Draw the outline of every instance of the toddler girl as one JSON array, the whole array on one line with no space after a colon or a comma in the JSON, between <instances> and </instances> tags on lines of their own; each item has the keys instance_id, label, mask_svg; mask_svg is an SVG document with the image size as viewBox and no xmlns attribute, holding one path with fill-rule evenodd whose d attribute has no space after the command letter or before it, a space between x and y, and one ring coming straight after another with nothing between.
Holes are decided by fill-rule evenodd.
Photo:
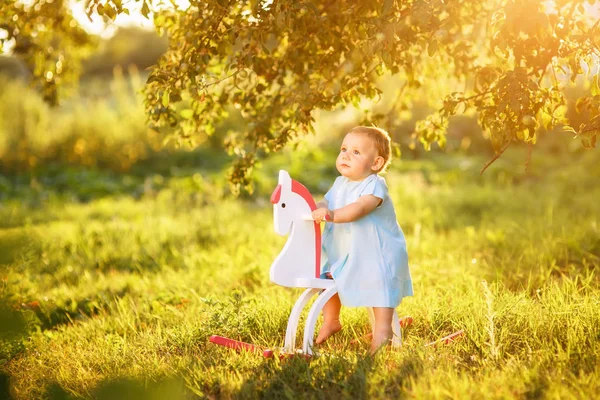
<instances>
[{"instance_id":1,"label":"toddler girl","mask_svg":"<svg viewBox=\"0 0 600 400\"><path fill-rule=\"evenodd\" d=\"M384 129L359 126L352 129L344 138L335 166L341 175L335 181L323 200L317 203L317 209L312 212L312 217L317 221L325 220L333 223L326 224L323 236L323 277L333 278L338 288L338 294L331 298L323 308L324 321L316 340L317 344L323 343L327 338L341 329L340 316L341 305L356 307L360 306L373 307L375 323L371 348L373 353L392 338L392 321L394 309L399 305L403 297L413 295L412 282L408 266L408 258L404 235L397 222L394 208L384 179L378 175L386 169L391 160L390 137Z\"/></svg>"}]
</instances>

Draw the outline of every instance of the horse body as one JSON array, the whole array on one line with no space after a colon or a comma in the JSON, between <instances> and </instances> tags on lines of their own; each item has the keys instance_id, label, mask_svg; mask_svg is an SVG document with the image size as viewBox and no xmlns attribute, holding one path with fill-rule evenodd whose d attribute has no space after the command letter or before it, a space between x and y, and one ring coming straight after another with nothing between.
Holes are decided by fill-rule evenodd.
<instances>
[{"instance_id":1,"label":"horse body","mask_svg":"<svg viewBox=\"0 0 600 400\"><path fill-rule=\"evenodd\" d=\"M321 232L319 224L309 219L312 210L316 209L316 205L311 195L305 187L291 178L287 172L282 170L279 174L279 182L271 198L274 211L274 231L280 235L289 235L283 249L271 265L270 278L272 282L285 287L307 287L307 282L320 277L321 249Z\"/></svg>"}]
</instances>

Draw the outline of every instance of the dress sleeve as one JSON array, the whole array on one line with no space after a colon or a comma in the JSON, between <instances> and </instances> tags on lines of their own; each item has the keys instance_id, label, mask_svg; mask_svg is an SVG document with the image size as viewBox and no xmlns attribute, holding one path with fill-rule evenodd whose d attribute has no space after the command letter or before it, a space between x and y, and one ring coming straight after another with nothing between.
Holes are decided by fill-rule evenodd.
<instances>
[{"instance_id":1,"label":"dress sleeve","mask_svg":"<svg viewBox=\"0 0 600 400\"><path fill-rule=\"evenodd\" d=\"M375 175L374 178L370 179L360 193L359 196L372 195L382 200L379 206L384 203L386 196L387 198L388 189L384 178Z\"/></svg>"}]
</instances>

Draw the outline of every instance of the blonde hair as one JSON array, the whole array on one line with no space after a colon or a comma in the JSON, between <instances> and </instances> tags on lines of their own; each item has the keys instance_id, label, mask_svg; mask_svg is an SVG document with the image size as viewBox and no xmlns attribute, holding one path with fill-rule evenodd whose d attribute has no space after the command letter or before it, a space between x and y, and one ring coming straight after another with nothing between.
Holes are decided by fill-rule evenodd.
<instances>
[{"instance_id":1,"label":"blonde hair","mask_svg":"<svg viewBox=\"0 0 600 400\"><path fill-rule=\"evenodd\" d=\"M357 126L353 128L347 133L355 133L364 134L368 136L374 143L379 156L381 156L384 160L384 165L376 172L378 173L386 171L391 162L392 157L391 146L391 139L387 131L377 127Z\"/></svg>"}]
</instances>

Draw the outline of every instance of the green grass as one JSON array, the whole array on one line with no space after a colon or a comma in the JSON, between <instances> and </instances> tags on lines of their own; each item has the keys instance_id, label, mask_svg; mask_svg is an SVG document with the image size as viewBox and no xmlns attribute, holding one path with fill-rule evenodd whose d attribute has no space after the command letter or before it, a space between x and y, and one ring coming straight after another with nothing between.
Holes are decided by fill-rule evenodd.
<instances>
[{"instance_id":1,"label":"green grass","mask_svg":"<svg viewBox=\"0 0 600 400\"><path fill-rule=\"evenodd\" d=\"M600 279L596 271L600 263L599 164L597 150L572 157L535 155L527 173L523 171L524 149L505 155L480 178L477 172L486 160L444 155L396 163L387 178L408 243L416 297L405 299L397 311L414 318L414 324L405 330L404 348L369 357L367 342L350 343L368 333L368 320L364 309L343 309L344 329L319 350L324 354L309 363L299 358L283 362L221 348L207 342L210 335L217 334L274 348L282 346L288 314L300 291L278 287L268 282L269 266L286 240L273 232L269 195L281 166L321 196L332 177L332 154L322 151L288 153L265 163L258 173L257 193L241 201L228 197L218 169L184 168L172 174L147 168L122 174L100 170L61 167L31 179L29 175L0 178L4 188L0 216L0 375L0 397L28 398L297 398L593 398L600 390ZM463 328L467 336L451 345L424 347L429 342Z\"/></svg>"}]
</instances>

